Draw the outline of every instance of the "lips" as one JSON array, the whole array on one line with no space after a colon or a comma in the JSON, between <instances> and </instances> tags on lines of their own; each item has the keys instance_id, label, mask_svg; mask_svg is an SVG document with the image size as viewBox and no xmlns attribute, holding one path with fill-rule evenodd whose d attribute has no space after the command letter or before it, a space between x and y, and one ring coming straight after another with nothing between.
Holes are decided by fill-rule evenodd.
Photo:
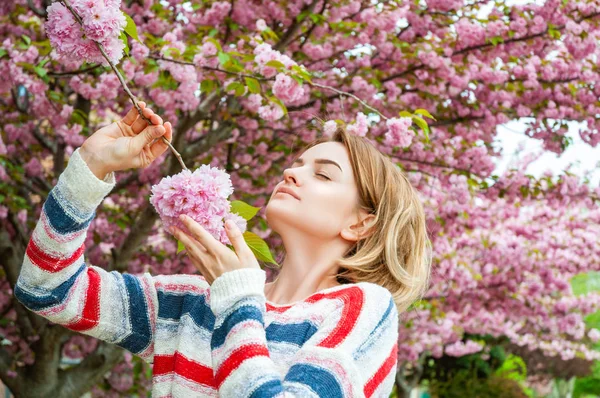
<instances>
[{"instance_id":1,"label":"lips","mask_svg":"<svg viewBox=\"0 0 600 398\"><path fill-rule=\"evenodd\" d=\"M276 193L285 193L290 195L299 200L300 200L299 196L293 191L290 189L286 187L280 187L277 191Z\"/></svg>"}]
</instances>

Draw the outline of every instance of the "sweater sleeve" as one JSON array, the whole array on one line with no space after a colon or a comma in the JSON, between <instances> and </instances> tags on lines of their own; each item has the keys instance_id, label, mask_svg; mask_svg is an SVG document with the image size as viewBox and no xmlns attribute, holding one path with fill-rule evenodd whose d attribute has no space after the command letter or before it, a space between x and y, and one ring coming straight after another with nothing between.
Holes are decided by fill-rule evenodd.
<instances>
[{"instance_id":1,"label":"sweater sleeve","mask_svg":"<svg viewBox=\"0 0 600 398\"><path fill-rule=\"evenodd\" d=\"M158 313L159 299L154 279L148 273L138 276L107 271L99 267L86 265L84 244L89 226L95 215L96 209L115 184L114 173L109 174L104 180L100 180L93 174L76 149L72 155L65 170L60 176L57 184L50 192L43 206L41 214L27 247L21 271L15 289L15 296L29 309L57 324L120 346L148 361L152 361L156 318Z\"/></svg>"},{"instance_id":2,"label":"sweater sleeve","mask_svg":"<svg viewBox=\"0 0 600 398\"><path fill-rule=\"evenodd\" d=\"M210 289L210 304L216 319L211 345L215 381L221 397L389 397L393 386L397 365L398 314L391 294L385 289L374 284L360 284L328 293L314 295L310 299L333 298L339 303L338 309L327 315L314 333L298 350L288 368L282 370L270 359L264 322L266 303L264 293L265 271L250 269L245 269L225 273L214 281Z\"/></svg>"}]
</instances>

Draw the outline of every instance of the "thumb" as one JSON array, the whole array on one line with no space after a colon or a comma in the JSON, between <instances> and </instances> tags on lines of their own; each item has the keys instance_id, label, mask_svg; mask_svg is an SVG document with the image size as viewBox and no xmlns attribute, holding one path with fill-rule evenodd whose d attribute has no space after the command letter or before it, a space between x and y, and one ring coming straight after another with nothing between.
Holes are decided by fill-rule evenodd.
<instances>
[{"instance_id":1,"label":"thumb","mask_svg":"<svg viewBox=\"0 0 600 398\"><path fill-rule=\"evenodd\" d=\"M133 147L137 154L141 152L146 146L150 144L156 139L160 137L165 134L166 130L163 125L149 125L141 132L137 136L133 137Z\"/></svg>"}]
</instances>

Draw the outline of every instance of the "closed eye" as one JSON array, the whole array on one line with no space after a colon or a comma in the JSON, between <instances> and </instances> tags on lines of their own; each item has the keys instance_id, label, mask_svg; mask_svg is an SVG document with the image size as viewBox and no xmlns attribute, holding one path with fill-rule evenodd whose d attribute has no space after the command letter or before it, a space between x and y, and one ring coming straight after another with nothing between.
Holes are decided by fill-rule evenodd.
<instances>
[{"instance_id":1,"label":"closed eye","mask_svg":"<svg viewBox=\"0 0 600 398\"><path fill-rule=\"evenodd\" d=\"M330 178L323 174L317 174L317 176L320 176L326 178L328 180L330 180Z\"/></svg>"}]
</instances>

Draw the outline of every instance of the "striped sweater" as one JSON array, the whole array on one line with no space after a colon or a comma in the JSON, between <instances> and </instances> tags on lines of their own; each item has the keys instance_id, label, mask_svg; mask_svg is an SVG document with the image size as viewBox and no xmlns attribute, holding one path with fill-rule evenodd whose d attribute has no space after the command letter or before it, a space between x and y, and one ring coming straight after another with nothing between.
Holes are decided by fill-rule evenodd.
<instances>
[{"instance_id":1,"label":"striped sweater","mask_svg":"<svg viewBox=\"0 0 600 398\"><path fill-rule=\"evenodd\" d=\"M225 273L209 285L202 276L186 275L151 276L112 272L87 264L84 257L86 233L98 207L115 184L113 172L102 181L95 177L80 156L77 148L44 204L42 213L28 245L22 269L15 290L16 297L31 310L68 328L121 346L153 365L153 396L203 397L207 396L242 397L388 397L393 387L397 363L398 314L390 292L377 285L363 282L324 289L299 302L283 305L270 302L264 296L265 272L257 269L243 269Z\"/></svg>"}]
</instances>

